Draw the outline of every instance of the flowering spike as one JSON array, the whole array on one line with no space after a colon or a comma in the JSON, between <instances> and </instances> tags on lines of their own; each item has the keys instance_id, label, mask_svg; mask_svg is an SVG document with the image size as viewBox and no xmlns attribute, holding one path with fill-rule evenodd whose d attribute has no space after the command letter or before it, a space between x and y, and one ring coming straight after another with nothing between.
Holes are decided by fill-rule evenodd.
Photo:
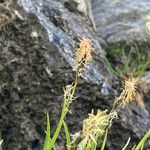
<instances>
[{"instance_id":1,"label":"flowering spike","mask_svg":"<svg viewBox=\"0 0 150 150\"><path fill-rule=\"evenodd\" d=\"M123 89L119 97L116 98L115 104L117 103L122 106L124 107L125 106L130 102L134 100L136 98L137 90L137 89L141 82L139 77L130 77L124 81L124 84Z\"/></svg>"},{"instance_id":2,"label":"flowering spike","mask_svg":"<svg viewBox=\"0 0 150 150\"><path fill-rule=\"evenodd\" d=\"M82 136L85 138L86 138L91 141L95 142L95 138L97 133L99 133L101 135L105 132L105 128L110 126L113 119L117 117L117 113L114 111L110 112L112 113L107 114L107 110L103 111L97 110L97 114L95 115L94 116L94 111L92 110L93 111L89 114L88 118L86 118L83 122Z\"/></svg>"},{"instance_id":3,"label":"flowering spike","mask_svg":"<svg viewBox=\"0 0 150 150\"><path fill-rule=\"evenodd\" d=\"M95 49L93 47L92 49L91 42L88 38L82 38L80 41L79 46L80 47L76 49L76 55L75 53L76 57L76 61L77 65L76 66L77 70L81 71L85 68L84 67L85 62L92 60L91 52Z\"/></svg>"}]
</instances>

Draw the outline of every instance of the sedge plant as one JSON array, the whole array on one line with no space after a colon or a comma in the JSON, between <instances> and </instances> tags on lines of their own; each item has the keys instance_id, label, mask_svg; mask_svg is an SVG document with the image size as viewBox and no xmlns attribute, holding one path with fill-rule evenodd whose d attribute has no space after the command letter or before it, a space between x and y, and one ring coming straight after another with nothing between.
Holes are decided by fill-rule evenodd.
<instances>
[{"instance_id":1,"label":"sedge plant","mask_svg":"<svg viewBox=\"0 0 150 150\"><path fill-rule=\"evenodd\" d=\"M60 118L58 124L58 125L51 139L50 134L50 123L48 115L47 118L47 129L46 134L44 148L42 149L47 150L51 150L52 148L55 149L55 146L54 146L57 139L60 131L63 125L64 127L67 139L68 149L70 149L70 143L69 132L66 124L64 120L65 117L69 109L69 107L72 102L75 98L74 96L77 85L78 79L79 78L81 73L84 69L84 66L86 62L92 60L91 52L94 50L91 45L91 44L90 40L86 38L82 38L79 44L79 48L77 49L76 50L76 55L75 53L76 61L76 66L75 68L76 72L76 76L74 81L71 85L67 85L64 89L64 96L62 109Z\"/></svg>"},{"instance_id":2,"label":"sedge plant","mask_svg":"<svg viewBox=\"0 0 150 150\"><path fill-rule=\"evenodd\" d=\"M138 75L142 76L144 74L145 70L149 68L150 66L150 52L148 51L142 52L137 44L135 42L135 44L131 46L130 45L128 49L122 48L124 47L116 48L107 48L109 49L108 54L109 55L113 56L113 59L120 58L122 59L118 62L119 64L120 65L116 64L113 65L113 64L109 62L109 58L105 57L106 62L110 68L113 73L119 77L122 78L130 76L131 74Z\"/></svg>"},{"instance_id":3,"label":"sedge plant","mask_svg":"<svg viewBox=\"0 0 150 150\"><path fill-rule=\"evenodd\" d=\"M107 143L108 130L111 126L114 119L117 118L117 114L116 109L117 107L121 107L123 108L127 106L130 102L134 101L137 96L138 90L140 87L141 82L140 77L141 76L134 76L134 75L124 78L122 78L123 82L123 85L121 93L118 97L115 98L113 106L111 110L103 110L105 111L98 110L96 111L92 110L92 112L88 114L88 117L83 120L83 123L82 130L73 135L71 139L69 130L65 121L65 117L68 111L69 111L69 107L72 102L75 98L74 97L75 91L77 87L77 83L79 78L82 71L84 71L84 66L86 62L92 60L91 52L94 50L91 45L91 44L90 40L86 38L82 38L82 39L79 44L79 48L77 49L76 50L76 55L75 53L76 59L76 76L74 81L71 85L67 85L64 89L64 94L63 105L61 115L59 120L58 125L52 137L51 138L50 129L50 119L48 113L47 116L47 127L45 141L44 146L44 150L56 150L55 144L60 131L63 126L66 138L67 150L96 150L98 146L99 148L100 146L100 150L104 150L105 149L106 141ZM148 131L138 144L133 147L132 150L140 150L143 146L145 142L150 136L150 128ZM128 57L128 62L126 62L124 71L120 73L120 71L116 70L115 70L120 77L124 76L130 72L130 60ZM136 71L138 71L142 72L148 67L149 61L146 61L147 63L144 62L145 66L144 67L140 67L140 65L137 66ZM126 144L122 150L126 149L130 141L130 139L129 139ZM139 63L140 64L142 60L140 53L139 54L138 59Z\"/></svg>"},{"instance_id":4,"label":"sedge plant","mask_svg":"<svg viewBox=\"0 0 150 150\"><path fill-rule=\"evenodd\" d=\"M92 111L89 115L83 122L82 132L81 130L74 141L71 150L96 150L98 145L100 145L100 150L104 150L106 143L109 126L110 128L113 120L113 119L117 118L117 112L114 110L118 107L122 108L127 107L130 102L134 101L137 89L139 86L140 82L140 78L139 78L131 77L133 78L125 79L124 82L124 86L123 86L121 94L117 97L116 97L112 108L110 112L106 111L108 110L102 111L98 110L96 114ZM138 144L133 147L132 150L141 150L141 148L144 144L146 140L150 137L150 128L148 131ZM122 150L125 150L127 147L129 143L129 139L126 144ZM103 144L98 144L98 142L102 143ZM99 142L99 138L100 136L100 140Z\"/></svg>"}]
</instances>

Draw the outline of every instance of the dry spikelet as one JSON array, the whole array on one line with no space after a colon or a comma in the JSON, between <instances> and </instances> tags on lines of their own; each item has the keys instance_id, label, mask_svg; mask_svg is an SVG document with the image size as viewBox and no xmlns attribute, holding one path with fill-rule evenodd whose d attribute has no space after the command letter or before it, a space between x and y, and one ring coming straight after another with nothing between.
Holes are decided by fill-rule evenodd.
<instances>
[{"instance_id":1,"label":"dry spikelet","mask_svg":"<svg viewBox=\"0 0 150 150\"><path fill-rule=\"evenodd\" d=\"M92 60L91 52L95 49L93 47L92 49L91 42L88 38L83 38L80 40L79 47L80 48L76 49L76 55L75 53L76 57L76 61L77 65L76 66L77 70L81 71L85 68L84 67L85 62Z\"/></svg>"},{"instance_id":2,"label":"dry spikelet","mask_svg":"<svg viewBox=\"0 0 150 150\"><path fill-rule=\"evenodd\" d=\"M66 106L66 112L69 111L69 109L68 111L69 106L75 98L76 97L74 97L72 92L73 92L74 85L72 83L71 85L67 85L63 90L64 90L64 99L65 101L64 102Z\"/></svg>"},{"instance_id":3,"label":"dry spikelet","mask_svg":"<svg viewBox=\"0 0 150 150\"><path fill-rule=\"evenodd\" d=\"M123 107L127 105L127 104L135 99L136 99L137 91L138 88L141 82L141 81L139 77L130 77L127 79L125 79L122 92L121 92L120 96L116 98L115 104L117 103Z\"/></svg>"},{"instance_id":4,"label":"dry spikelet","mask_svg":"<svg viewBox=\"0 0 150 150\"><path fill-rule=\"evenodd\" d=\"M95 139L96 134L99 133L101 135L105 132L105 128L111 125L112 120L117 117L117 113L114 111L108 114L107 115L107 110L103 111L97 110L97 114L95 115L94 116L94 112L92 109L92 111L89 115L88 113L88 118L86 118L83 122L82 136L87 139L88 142L89 140L95 142L97 141L94 141Z\"/></svg>"},{"instance_id":5,"label":"dry spikelet","mask_svg":"<svg viewBox=\"0 0 150 150\"><path fill-rule=\"evenodd\" d=\"M97 110L97 112L95 115L93 109L92 111L88 116L83 122L83 127L81 132L78 133L80 133L73 142L72 144L71 150L83 149L90 150L91 146L93 142L96 144L96 139L97 133L100 137L104 133L106 128L111 126L113 118L117 118L117 112L115 111L111 111L108 115L107 112L108 112L107 110L103 111Z\"/></svg>"}]
</instances>

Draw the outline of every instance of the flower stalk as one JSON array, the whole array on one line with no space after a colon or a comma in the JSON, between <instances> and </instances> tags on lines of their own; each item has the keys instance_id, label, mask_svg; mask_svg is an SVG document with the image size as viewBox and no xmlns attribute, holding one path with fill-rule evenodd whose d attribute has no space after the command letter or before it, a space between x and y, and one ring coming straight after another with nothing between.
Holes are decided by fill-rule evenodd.
<instances>
[{"instance_id":1,"label":"flower stalk","mask_svg":"<svg viewBox=\"0 0 150 150\"><path fill-rule=\"evenodd\" d=\"M92 59L91 52L94 49L91 46L90 40L86 38L82 38L80 41L79 47L80 48L76 49L76 75L75 80L71 85L67 85L65 89L64 87L64 99L61 115L56 131L55 131L53 136L50 142L49 150L51 150L53 147L56 141L63 124L64 120L65 117L69 109L70 104L71 104L74 99L74 96L77 85L78 79L80 77L79 73L80 74L83 69L84 71L84 66L86 62Z\"/></svg>"}]
</instances>

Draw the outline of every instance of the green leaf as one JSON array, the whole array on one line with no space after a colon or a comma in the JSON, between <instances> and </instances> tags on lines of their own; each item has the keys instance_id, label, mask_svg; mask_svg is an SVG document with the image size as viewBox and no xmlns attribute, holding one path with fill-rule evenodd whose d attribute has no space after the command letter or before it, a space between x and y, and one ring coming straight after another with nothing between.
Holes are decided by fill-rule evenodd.
<instances>
[{"instance_id":1,"label":"green leaf","mask_svg":"<svg viewBox=\"0 0 150 150\"><path fill-rule=\"evenodd\" d=\"M134 150L141 150L139 149L143 146L141 145L144 145L145 141L150 137L150 128L147 132L138 144L135 148Z\"/></svg>"},{"instance_id":2,"label":"green leaf","mask_svg":"<svg viewBox=\"0 0 150 150\"><path fill-rule=\"evenodd\" d=\"M45 140L44 145L44 150L49 150L50 146L50 139L51 141L50 136L50 121L48 113L47 114L47 127Z\"/></svg>"},{"instance_id":3,"label":"green leaf","mask_svg":"<svg viewBox=\"0 0 150 150\"><path fill-rule=\"evenodd\" d=\"M115 69L119 77L124 77L125 72L124 71L126 70L121 70L120 68L116 67Z\"/></svg>"},{"instance_id":4,"label":"green leaf","mask_svg":"<svg viewBox=\"0 0 150 150\"><path fill-rule=\"evenodd\" d=\"M106 143L108 133L108 129L107 127L105 134L103 142L101 148L101 150L104 150Z\"/></svg>"},{"instance_id":5,"label":"green leaf","mask_svg":"<svg viewBox=\"0 0 150 150\"><path fill-rule=\"evenodd\" d=\"M132 149L133 150L135 150L136 145L134 145Z\"/></svg>"},{"instance_id":6,"label":"green leaf","mask_svg":"<svg viewBox=\"0 0 150 150\"><path fill-rule=\"evenodd\" d=\"M87 139L83 139L78 145L77 150L85 150L86 148L87 143Z\"/></svg>"},{"instance_id":7,"label":"green leaf","mask_svg":"<svg viewBox=\"0 0 150 150\"><path fill-rule=\"evenodd\" d=\"M64 131L65 129L66 140L67 146L67 150L70 150L71 146L71 140L69 131L67 126L65 122L66 121L63 121Z\"/></svg>"}]
</instances>

